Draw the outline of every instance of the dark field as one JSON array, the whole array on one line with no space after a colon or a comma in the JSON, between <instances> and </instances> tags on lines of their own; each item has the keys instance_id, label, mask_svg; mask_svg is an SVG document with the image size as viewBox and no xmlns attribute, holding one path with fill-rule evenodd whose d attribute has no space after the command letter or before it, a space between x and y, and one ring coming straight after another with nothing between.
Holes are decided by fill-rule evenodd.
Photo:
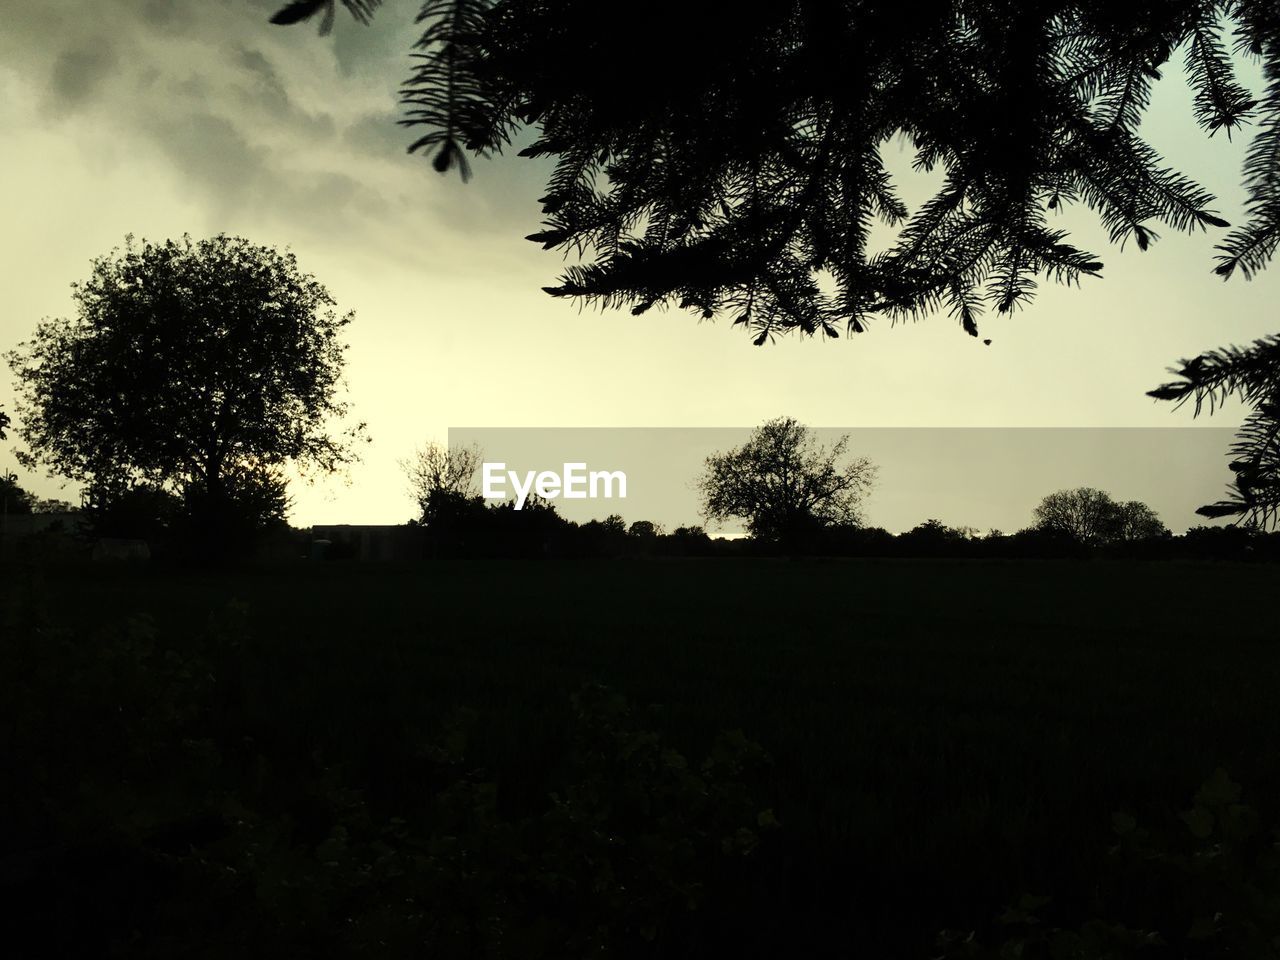
<instances>
[{"instance_id":1,"label":"dark field","mask_svg":"<svg viewBox=\"0 0 1280 960\"><path fill-rule=\"evenodd\" d=\"M410 813L417 801L407 758L461 706L476 710L465 759L497 786L497 810L512 817L543 809L560 782L571 733L570 695L592 681L626 696L644 726L694 762L706 755L718 731L740 729L773 759L751 783L759 808L771 808L780 824L707 895L696 936L678 923L638 955L679 956L724 943L738 954L927 957L941 928L983 929L1021 893L1050 894L1068 916L1088 916L1116 810L1164 823L1219 766L1245 786L1246 800L1269 812L1280 781L1280 646L1275 622L1280 569L1273 565L1079 562L687 561L586 563L480 562L396 567L339 563L256 568L225 576L150 569L8 566L4 572L6 734L19 744L6 792L16 788L4 844L7 885L27 891L26 915L62 928L67 948L89 949L96 935L122 955L217 955L151 943L145 930L157 908L128 899L85 917L52 869L30 883L14 872L29 847L72 844L110 826L135 839L146 810L206 809L211 794L241 796L242 742L277 769L320 754L366 797L375 816ZM223 754L215 791L157 769L101 801L79 781L82 765L103 770L86 779L112 783L112 760L93 692L80 697L40 645L82 650L140 613L152 618L156 646L184 650L219 623L200 648L220 693L200 716L172 721L200 728ZM44 722L60 758L37 757ZM181 885L137 897L178 898ZM105 887L120 886L100 863ZM163 740L164 718L147 730ZM85 756L75 756L84 722Z\"/></svg>"}]
</instances>

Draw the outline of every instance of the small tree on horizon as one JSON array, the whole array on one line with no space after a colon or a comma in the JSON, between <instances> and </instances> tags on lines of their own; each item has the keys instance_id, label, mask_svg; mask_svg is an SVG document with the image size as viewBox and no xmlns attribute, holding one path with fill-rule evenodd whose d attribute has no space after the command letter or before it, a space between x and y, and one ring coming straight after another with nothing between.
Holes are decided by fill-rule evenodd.
<instances>
[{"instance_id":1,"label":"small tree on horizon","mask_svg":"<svg viewBox=\"0 0 1280 960\"><path fill-rule=\"evenodd\" d=\"M426 524L444 509L446 501L458 503L474 500L479 496L479 474L484 455L478 446L447 446L434 442L428 442L399 463L409 479L410 491L418 506L418 522Z\"/></svg>"},{"instance_id":2,"label":"small tree on horizon","mask_svg":"<svg viewBox=\"0 0 1280 960\"><path fill-rule=\"evenodd\" d=\"M790 417L772 419L756 429L746 443L739 448L707 457L704 471L696 482L701 495L703 517L716 524L731 519L744 519L753 538L774 542L792 541L822 527L861 524L860 503L875 481L876 467L866 458L845 458L849 437L845 435L829 448L820 445L809 428Z\"/></svg>"}]
</instances>

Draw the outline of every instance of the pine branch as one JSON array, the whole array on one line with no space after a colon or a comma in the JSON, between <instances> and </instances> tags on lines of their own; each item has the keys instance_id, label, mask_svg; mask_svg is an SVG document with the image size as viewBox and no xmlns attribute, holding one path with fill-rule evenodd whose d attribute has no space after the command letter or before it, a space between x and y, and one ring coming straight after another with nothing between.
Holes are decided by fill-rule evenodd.
<instances>
[{"instance_id":1,"label":"pine branch","mask_svg":"<svg viewBox=\"0 0 1280 960\"><path fill-rule=\"evenodd\" d=\"M1182 360L1180 368L1171 368L1170 372L1182 378L1149 391L1148 395L1158 399L1175 401L1180 406L1189 399L1194 401L1195 415L1199 415L1204 404L1208 404L1211 412L1233 394L1247 403L1260 404L1280 394L1280 334L1259 339L1247 347L1231 346L1211 351L1189 360Z\"/></svg>"}]
</instances>

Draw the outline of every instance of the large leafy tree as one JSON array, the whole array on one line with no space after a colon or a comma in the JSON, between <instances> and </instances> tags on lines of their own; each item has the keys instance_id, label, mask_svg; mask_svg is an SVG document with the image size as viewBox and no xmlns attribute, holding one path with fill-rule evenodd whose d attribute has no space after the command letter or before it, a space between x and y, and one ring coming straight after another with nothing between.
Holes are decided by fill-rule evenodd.
<instances>
[{"instance_id":1,"label":"large leafy tree","mask_svg":"<svg viewBox=\"0 0 1280 960\"><path fill-rule=\"evenodd\" d=\"M847 435L829 447L821 446L810 429L792 418L785 417L765 422L741 447L709 456L696 483L701 496L703 514L711 523L742 518L753 537L770 542L797 543L819 528L838 525L857 525L860 521L860 503L874 483L876 468L868 459L847 457Z\"/></svg>"},{"instance_id":2,"label":"large leafy tree","mask_svg":"<svg viewBox=\"0 0 1280 960\"><path fill-rule=\"evenodd\" d=\"M1272 0L1170 0L1124 4L1101 0L780 0L741 14L718 5L659 0L612 5L606 18L595 0L424 0L415 68L404 86L405 122L421 132L409 149L430 152L437 169L467 168L467 155L500 152L524 126L538 131L524 155L555 158L543 206L546 227L530 239L584 255L549 292L640 311L674 303L710 317L724 312L751 330L758 344L780 331L861 332L872 315L918 316L944 307L975 337L982 310L1010 311L1031 297L1038 277L1070 282L1101 272L1097 256L1074 246L1050 218L1068 204L1085 204L1098 214L1114 241L1150 246L1161 223L1177 230L1229 227L1214 212L1211 194L1167 164L1140 134L1152 85L1179 50L1195 93L1194 117L1209 135L1258 124L1244 173L1249 215L1219 242L1218 274L1251 274L1268 262L1280 240L1280 7ZM900 135L916 147L916 166L942 175L938 193L913 212L899 199L880 147ZM277 24L334 14L334 0L294 0L276 14ZM1239 56L1261 60L1269 85L1258 96L1235 76L1231 45ZM342 0L351 13L366 21L381 0ZM877 223L896 231L887 251L874 250ZM662 66L635 61L660 55Z\"/></svg>"},{"instance_id":3,"label":"large leafy tree","mask_svg":"<svg viewBox=\"0 0 1280 960\"><path fill-rule=\"evenodd\" d=\"M288 463L310 471L332 472L351 460L364 425L336 434L333 425L349 411L340 396L344 346L339 337L352 315L338 316L331 295L312 277L301 272L293 255L222 234L211 239L137 243L130 237L125 246L95 260L89 280L72 286L77 315L40 322L32 339L7 355L20 388L21 437L29 448L22 458L87 485L90 506L104 507L137 489L162 490L180 497L201 534L213 537L281 517L285 504L282 470Z\"/></svg>"}]
</instances>

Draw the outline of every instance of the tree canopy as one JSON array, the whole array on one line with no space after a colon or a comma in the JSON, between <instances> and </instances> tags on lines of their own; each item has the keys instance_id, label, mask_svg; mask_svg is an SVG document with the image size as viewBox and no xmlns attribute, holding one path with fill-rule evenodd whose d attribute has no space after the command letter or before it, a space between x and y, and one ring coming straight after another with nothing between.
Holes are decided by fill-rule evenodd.
<instances>
[{"instance_id":1,"label":"tree canopy","mask_svg":"<svg viewBox=\"0 0 1280 960\"><path fill-rule=\"evenodd\" d=\"M818 528L836 525L855 525L860 522L859 504L874 482L876 467L866 458L846 458L847 435L828 448L819 444L810 429L792 418L784 417L765 422L741 447L709 456L697 484L702 498L703 514L712 523L735 518L746 520L751 536L768 541L794 542Z\"/></svg>"},{"instance_id":2,"label":"tree canopy","mask_svg":"<svg viewBox=\"0 0 1280 960\"><path fill-rule=\"evenodd\" d=\"M982 310L1011 311L1031 298L1038 277L1070 282L1101 273L1099 257L1073 245L1050 218L1069 204L1084 204L1098 215L1115 242L1150 246L1160 223L1177 230L1226 229L1207 190L1171 168L1139 131L1155 80L1180 55L1194 91L1194 118L1208 135L1257 126L1243 174L1248 216L1218 242L1217 274L1250 276L1269 261L1280 239L1280 8L1271 0L1172 0L1134 4L1089 0L919 0L913 3L786 0L728 14L721 5L668 1L615 5L606 19L589 0L424 0L418 16L424 27L402 95L406 123L421 134L408 148L430 153L436 170L467 169L467 155L499 153L523 127L538 131L522 155L554 157L537 243L583 255L548 292L642 312L660 303L733 318L762 343L778 332L861 332L873 314L914 317L945 308L975 337ZM942 175L937 193L913 212L900 200L880 149L899 135L916 149L915 167ZM335 0L294 0L272 19L290 24L320 13L331 24ZM1237 79L1232 52L1261 62L1267 87L1255 95ZM366 22L381 0L342 0L351 14ZM880 226L893 232L887 249L876 249Z\"/></svg>"},{"instance_id":3,"label":"tree canopy","mask_svg":"<svg viewBox=\"0 0 1280 960\"><path fill-rule=\"evenodd\" d=\"M1094 488L1083 487L1051 493L1034 510L1036 528L1065 535L1086 547L1151 539L1167 535L1169 531L1150 507L1139 501L1117 502L1107 492Z\"/></svg>"},{"instance_id":4,"label":"tree canopy","mask_svg":"<svg viewBox=\"0 0 1280 960\"><path fill-rule=\"evenodd\" d=\"M190 514L203 516L212 530L232 517L279 516L284 508L282 469L286 464L323 472L334 471L354 458L353 441L362 433L363 424L335 437L330 424L349 412L340 395L344 345L338 337L352 315L337 316L330 294L312 277L300 272L294 256L223 234L210 239L136 243L131 236L124 247L94 260L89 280L72 285L77 316L41 321L32 338L7 355L20 389L20 436L30 449L21 456L29 466L41 461L57 473L88 485L91 502L140 486L162 488L183 496Z\"/></svg>"}]
</instances>

